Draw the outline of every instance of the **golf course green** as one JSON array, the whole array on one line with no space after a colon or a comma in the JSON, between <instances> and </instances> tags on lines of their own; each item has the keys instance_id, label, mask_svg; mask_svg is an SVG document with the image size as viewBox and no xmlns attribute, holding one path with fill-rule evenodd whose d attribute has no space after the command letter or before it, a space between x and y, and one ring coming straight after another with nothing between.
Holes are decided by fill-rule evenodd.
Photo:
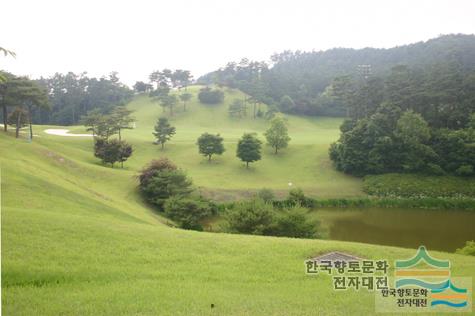
<instances>
[{"instance_id":1,"label":"golf course green","mask_svg":"<svg viewBox=\"0 0 475 316\"><path fill-rule=\"evenodd\" d=\"M262 188L270 188L283 197L289 190L289 183L313 197L353 197L364 196L361 179L342 174L333 168L328 157L328 145L338 138L341 118L308 118L286 115L291 140L288 147L274 156L272 148L264 147L262 160L252 164L249 169L235 156L237 139L245 132L256 132L264 142L263 132L269 127L269 121L263 118L252 118L252 106L247 118L235 119L228 116L228 105L233 99L245 97L240 91L225 89L225 103L217 105L201 105L196 96L199 86L187 88L194 94L185 111L177 104L173 117L166 113L177 132L163 150L153 143L153 128L163 109L146 95L137 95L128 106L136 119L136 128L123 131L122 137L134 147L133 156L123 164L125 168L105 166L93 155L92 137L70 137L45 134L44 129L68 129L73 133L85 133L84 127L33 126L36 136L31 143L24 138L15 139L14 133L0 133L2 249L2 312L11 315L321 315L374 315L374 291L333 291L331 276L326 275L310 276L305 274L305 260L330 251L340 251L368 259L385 259L392 264L393 260L413 257L415 250L411 249L329 240L313 240L188 231L172 227L167 219L147 205L138 193L136 175L150 160L166 156L191 177L196 189L218 200L230 200L249 195ZM218 133L224 138L225 153L209 162L197 152L196 140L203 132ZM451 260L451 275L475 277L475 257L428 250L434 257Z\"/></svg>"}]
</instances>

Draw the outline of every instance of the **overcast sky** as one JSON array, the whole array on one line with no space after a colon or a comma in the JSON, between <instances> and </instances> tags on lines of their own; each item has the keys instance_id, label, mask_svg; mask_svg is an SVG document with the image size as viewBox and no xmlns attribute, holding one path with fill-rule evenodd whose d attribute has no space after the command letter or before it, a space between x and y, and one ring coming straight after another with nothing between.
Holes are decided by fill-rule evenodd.
<instances>
[{"instance_id":1,"label":"overcast sky","mask_svg":"<svg viewBox=\"0 0 475 316\"><path fill-rule=\"evenodd\" d=\"M429 39L441 34L456 33L475 34L475 0L329 0L325 1L311 0L205 0L195 1L189 0L149 1L145 0L113 1L87 0L76 1L30 0L0 0L0 46L15 51L17 55L16 59L0 57L0 69L5 69L19 75L28 75L32 77L48 76L56 72L85 71L94 76L101 76L115 70L126 84L132 84L137 80L146 80L152 70L166 68L178 68L191 70L195 77L223 66L229 61L236 61L243 57L266 62L271 54L285 50L322 50L335 47L379 47L386 48Z\"/></svg>"}]
</instances>

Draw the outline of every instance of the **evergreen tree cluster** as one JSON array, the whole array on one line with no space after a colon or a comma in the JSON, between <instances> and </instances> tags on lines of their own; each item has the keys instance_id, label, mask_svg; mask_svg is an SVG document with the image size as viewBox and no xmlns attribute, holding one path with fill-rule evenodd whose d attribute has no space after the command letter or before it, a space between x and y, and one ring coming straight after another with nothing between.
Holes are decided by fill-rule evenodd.
<instances>
[{"instance_id":1,"label":"evergreen tree cluster","mask_svg":"<svg viewBox=\"0 0 475 316\"><path fill-rule=\"evenodd\" d=\"M45 89L48 93L49 102L52 107L47 111L40 108L33 111L32 117L34 124L63 125L72 125L77 124L84 115L93 110L98 110L102 113L106 113L112 110L114 107L124 105L130 101L133 95L133 91L119 81L117 73L113 72L108 76L99 78L90 77L85 73L77 74L70 72L66 74L57 73L51 77L38 79L37 83Z\"/></svg>"},{"instance_id":2,"label":"evergreen tree cluster","mask_svg":"<svg viewBox=\"0 0 475 316\"><path fill-rule=\"evenodd\" d=\"M457 77L449 78L446 74L446 68L459 68L457 76L465 76L464 72L473 72L475 68L475 36L456 34L443 36L427 41L385 49L368 48L360 49L339 48L323 51L304 52L300 51L287 51L271 56L272 63L251 61L245 58L238 62L230 62L225 66L198 79L198 83L209 84L214 83L240 89L261 102L278 107L282 112L309 115L343 116L347 113L345 104L341 99L332 97L330 89L335 78L345 76L350 77L361 82L374 77L374 85L377 85L379 80L388 76L394 67L404 65L411 69L429 69L436 67L441 79L438 83L440 87L445 87L449 82L451 87L462 84ZM425 78L413 78L416 83ZM447 112L454 105L447 104Z\"/></svg>"}]
</instances>

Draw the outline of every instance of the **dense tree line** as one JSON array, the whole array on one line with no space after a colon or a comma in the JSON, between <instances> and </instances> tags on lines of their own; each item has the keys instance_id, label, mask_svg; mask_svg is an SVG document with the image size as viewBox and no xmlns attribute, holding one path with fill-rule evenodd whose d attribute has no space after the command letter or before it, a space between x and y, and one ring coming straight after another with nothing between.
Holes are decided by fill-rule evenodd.
<instances>
[{"instance_id":1,"label":"dense tree line","mask_svg":"<svg viewBox=\"0 0 475 316\"><path fill-rule=\"evenodd\" d=\"M33 112L33 123L38 124L67 125L77 124L82 116L86 115L90 111L96 109L103 113L110 111L113 107L126 104L132 97L133 91L119 81L117 73L113 72L109 76L98 78L90 77L85 73L77 74L70 72L66 74L57 73L51 77L37 80L38 84L46 89L51 107L51 111L46 111L39 109Z\"/></svg>"},{"instance_id":2,"label":"dense tree line","mask_svg":"<svg viewBox=\"0 0 475 316\"><path fill-rule=\"evenodd\" d=\"M287 51L271 56L272 63L256 62L243 59L238 63L230 62L225 67L199 78L198 82L206 84L214 83L240 89L248 94L264 103L278 107L282 112L310 115L344 116L346 112L345 105L341 99L331 97L328 90L335 77L348 76L362 81L372 77L385 77L390 73L392 68L398 65L405 65L411 68L429 68L437 64L456 65L465 71L475 70L475 35L447 35L423 42L386 49L367 48L363 49L349 49L339 48L316 52ZM440 82L440 86L444 86L445 82ZM444 70L439 68L443 75Z\"/></svg>"},{"instance_id":3,"label":"dense tree line","mask_svg":"<svg viewBox=\"0 0 475 316\"><path fill-rule=\"evenodd\" d=\"M374 78L358 82L350 77L340 77L335 79L332 85L332 94L345 103L349 117L341 127L341 136L338 142L331 146L330 156L339 170L349 173L359 175L393 172L422 172L432 174L452 173L463 176L473 175L475 164L475 132L474 128L475 116L475 71L467 71L456 64L445 63L426 68L411 68L404 66L394 67L389 75L383 78Z\"/></svg>"}]
</instances>

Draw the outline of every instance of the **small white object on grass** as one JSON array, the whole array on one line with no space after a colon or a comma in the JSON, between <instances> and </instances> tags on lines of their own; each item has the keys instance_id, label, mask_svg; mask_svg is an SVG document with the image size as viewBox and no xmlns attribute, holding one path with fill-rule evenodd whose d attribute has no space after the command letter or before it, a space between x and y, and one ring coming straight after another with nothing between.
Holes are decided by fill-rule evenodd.
<instances>
[{"instance_id":1,"label":"small white object on grass","mask_svg":"<svg viewBox=\"0 0 475 316\"><path fill-rule=\"evenodd\" d=\"M294 184L291 182L289 182L288 185L291 186Z\"/></svg>"}]
</instances>

